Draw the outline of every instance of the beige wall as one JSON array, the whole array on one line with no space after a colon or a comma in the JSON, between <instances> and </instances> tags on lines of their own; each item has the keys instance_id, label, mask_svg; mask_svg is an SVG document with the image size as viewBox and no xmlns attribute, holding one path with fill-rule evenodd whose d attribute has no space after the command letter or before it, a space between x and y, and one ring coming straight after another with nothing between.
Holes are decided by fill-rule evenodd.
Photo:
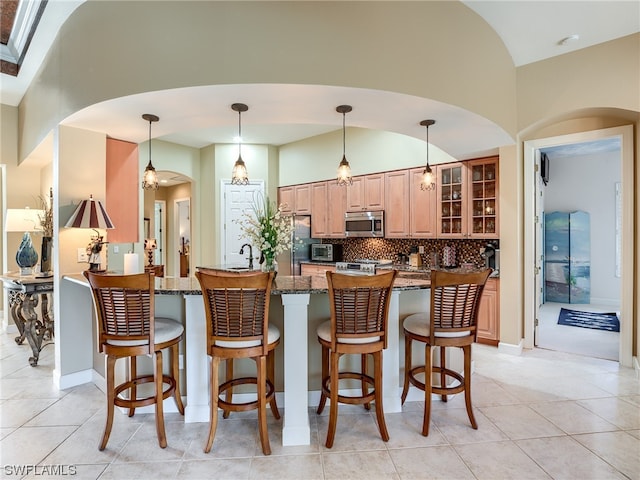
<instances>
[{"instance_id":1,"label":"beige wall","mask_svg":"<svg viewBox=\"0 0 640 480\"><path fill-rule=\"evenodd\" d=\"M20 105L20 157L24 158L55 125L71 114L87 106L106 100L143 92L198 85L220 85L250 83L273 83L348 86L397 92L437 100L467 109L491 120L515 137L515 69L508 53L496 33L477 15L459 2L137 2L86 2L77 9L63 26L38 75ZM163 31L171 31L172 35L157 35Z\"/></svg>"},{"instance_id":2,"label":"beige wall","mask_svg":"<svg viewBox=\"0 0 640 480\"><path fill-rule=\"evenodd\" d=\"M352 127L345 130L346 155L354 176L383 171L426 165L426 142L408 136L387 132ZM339 130L300 141L284 145L279 148L280 164L280 186L290 185L334 178L337 173L337 168L342 156L342 131ZM431 164L455 161L455 159L432 144L429 153L429 159Z\"/></svg>"}]
</instances>

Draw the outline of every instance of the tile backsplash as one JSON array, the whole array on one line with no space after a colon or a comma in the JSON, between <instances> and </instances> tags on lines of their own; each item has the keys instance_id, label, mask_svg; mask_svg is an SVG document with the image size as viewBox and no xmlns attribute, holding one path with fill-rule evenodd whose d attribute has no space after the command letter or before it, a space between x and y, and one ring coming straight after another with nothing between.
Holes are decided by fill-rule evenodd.
<instances>
[{"instance_id":1,"label":"tile backsplash","mask_svg":"<svg viewBox=\"0 0 640 480\"><path fill-rule=\"evenodd\" d=\"M343 248L343 256L345 261L354 261L358 259L389 259L395 262L398 260L398 254L409 254L411 247L424 247L422 258L423 264L429 265L432 251L438 253L441 265L443 260L445 247L452 247L455 251L456 263L457 267L463 263L471 263L481 268L486 263L480 255L480 249L490 243L499 249L499 242L495 240L478 240L462 239L458 240L434 239L398 239L376 238L350 238L348 239L323 239L322 243L341 244Z\"/></svg>"}]
</instances>

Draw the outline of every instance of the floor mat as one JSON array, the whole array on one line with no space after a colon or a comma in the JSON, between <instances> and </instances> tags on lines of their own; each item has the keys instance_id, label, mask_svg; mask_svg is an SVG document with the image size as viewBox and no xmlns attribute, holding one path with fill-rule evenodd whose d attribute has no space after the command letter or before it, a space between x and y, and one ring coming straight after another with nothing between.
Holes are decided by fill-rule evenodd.
<instances>
[{"instance_id":1,"label":"floor mat","mask_svg":"<svg viewBox=\"0 0 640 480\"><path fill-rule=\"evenodd\" d=\"M558 319L558 324L562 325L601 330L616 332L620 332L620 324L616 313L599 313L580 311L562 308L561 307Z\"/></svg>"}]
</instances>

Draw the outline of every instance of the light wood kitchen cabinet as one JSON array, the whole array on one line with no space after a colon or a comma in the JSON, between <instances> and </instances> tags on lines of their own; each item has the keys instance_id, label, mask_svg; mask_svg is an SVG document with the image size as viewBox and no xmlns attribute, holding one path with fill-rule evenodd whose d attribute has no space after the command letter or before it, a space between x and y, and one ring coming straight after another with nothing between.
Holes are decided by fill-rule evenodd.
<instances>
[{"instance_id":1,"label":"light wood kitchen cabinet","mask_svg":"<svg viewBox=\"0 0 640 480\"><path fill-rule=\"evenodd\" d=\"M357 211L382 210L385 208L385 192L384 188L385 184L385 173L374 174L359 176L353 178L353 184L347 188L347 212Z\"/></svg>"},{"instance_id":2,"label":"light wood kitchen cabinet","mask_svg":"<svg viewBox=\"0 0 640 480\"><path fill-rule=\"evenodd\" d=\"M499 238L498 211L499 198L498 185L498 157L488 157L482 159L474 160L467 162L468 180L467 197L470 199L467 230L470 238Z\"/></svg>"},{"instance_id":3,"label":"light wood kitchen cabinet","mask_svg":"<svg viewBox=\"0 0 640 480\"><path fill-rule=\"evenodd\" d=\"M315 276L326 277L326 271L335 271L335 266L327 265L317 265L302 263L301 266L301 276Z\"/></svg>"},{"instance_id":4,"label":"light wood kitchen cabinet","mask_svg":"<svg viewBox=\"0 0 640 480\"><path fill-rule=\"evenodd\" d=\"M327 222L327 236L333 238L345 238L345 217L347 193L348 187L338 185L336 181L330 180L332 181L327 181L327 194L328 202L327 207L328 211Z\"/></svg>"},{"instance_id":5,"label":"light wood kitchen cabinet","mask_svg":"<svg viewBox=\"0 0 640 480\"><path fill-rule=\"evenodd\" d=\"M498 157L489 157L465 162L438 165L437 195L439 204L437 217L438 233L438 238L499 238L498 211Z\"/></svg>"},{"instance_id":6,"label":"light wood kitchen cabinet","mask_svg":"<svg viewBox=\"0 0 640 480\"><path fill-rule=\"evenodd\" d=\"M385 175L385 237L394 238L436 238L436 215L437 195L435 190L427 191L421 190L420 185L424 168L388 172Z\"/></svg>"},{"instance_id":7,"label":"light wood kitchen cabinet","mask_svg":"<svg viewBox=\"0 0 640 480\"><path fill-rule=\"evenodd\" d=\"M282 205L282 212L286 214L296 214L307 215L311 213L311 184L302 184L300 185L281 187L278 190L278 206Z\"/></svg>"},{"instance_id":8,"label":"light wood kitchen cabinet","mask_svg":"<svg viewBox=\"0 0 640 480\"><path fill-rule=\"evenodd\" d=\"M286 214L290 214L294 213L295 205L294 186L288 186L284 187L278 187L278 205L282 207L282 213Z\"/></svg>"},{"instance_id":9,"label":"light wood kitchen cabinet","mask_svg":"<svg viewBox=\"0 0 640 480\"><path fill-rule=\"evenodd\" d=\"M424 168L418 168L409 170L409 194L410 236L413 238L435 238L437 234L437 192L435 189L426 191L422 190L420 185ZM433 166L432 168L437 179L437 167Z\"/></svg>"},{"instance_id":10,"label":"light wood kitchen cabinet","mask_svg":"<svg viewBox=\"0 0 640 480\"><path fill-rule=\"evenodd\" d=\"M323 181L310 184L311 212L311 238L323 238L328 236L328 197L327 182Z\"/></svg>"},{"instance_id":11,"label":"light wood kitchen cabinet","mask_svg":"<svg viewBox=\"0 0 640 480\"><path fill-rule=\"evenodd\" d=\"M411 208L409 190L409 170L401 170L385 173L385 203L386 207L385 214L385 237L390 238L403 238L410 235L410 212Z\"/></svg>"},{"instance_id":12,"label":"light wood kitchen cabinet","mask_svg":"<svg viewBox=\"0 0 640 480\"><path fill-rule=\"evenodd\" d=\"M497 346L499 342L499 333L500 323L499 314L500 310L499 293L499 278L489 278L483 291L483 295L480 301L478 313L477 328L477 342Z\"/></svg>"},{"instance_id":13,"label":"light wood kitchen cabinet","mask_svg":"<svg viewBox=\"0 0 640 480\"><path fill-rule=\"evenodd\" d=\"M466 176L467 170L462 162L443 164L438 165L437 174L437 187L438 209L437 218L439 238L465 238L467 234L467 205Z\"/></svg>"},{"instance_id":14,"label":"light wood kitchen cabinet","mask_svg":"<svg viewBox=\"0 0 640 480\"><path fill-rule=\"evenodd\" d=\"M311 234L312 238L344 238L344 217L346 202L346 188L339 185L333 180L310 184L310 194Z\"/></svg>"}]
</instances>

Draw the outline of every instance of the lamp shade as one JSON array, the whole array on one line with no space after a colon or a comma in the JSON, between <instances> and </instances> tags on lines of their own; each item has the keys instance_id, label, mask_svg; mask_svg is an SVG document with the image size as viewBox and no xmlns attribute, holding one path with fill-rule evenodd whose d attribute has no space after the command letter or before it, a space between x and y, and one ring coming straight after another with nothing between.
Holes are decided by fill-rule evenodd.
<instances>
[{"instance_id":1,"label":"lamp shade","mask_svg":"<svg viewBox=\"0 0 640 480\"><path fill-rule=\"evenodd\" d=\"M84 200L80 203L71 217L66 224L65 227L103 229L113 229L114 227L113 223L101 202L93 199L91 195L89 200Z\"/></svg>"},{"instance_id":2,"label":"lamp shade","mask_svg":"<svg viewBox=\"0 0 640 480\"><path fill-rule=\"evenodd\" d=\"M10 232L30 232L42 230L41 226L41 219L44 215L44 210L24 208L26 209L7 209L7 212L5 226L5 231Z\"/></svg>"}]
</instances>

